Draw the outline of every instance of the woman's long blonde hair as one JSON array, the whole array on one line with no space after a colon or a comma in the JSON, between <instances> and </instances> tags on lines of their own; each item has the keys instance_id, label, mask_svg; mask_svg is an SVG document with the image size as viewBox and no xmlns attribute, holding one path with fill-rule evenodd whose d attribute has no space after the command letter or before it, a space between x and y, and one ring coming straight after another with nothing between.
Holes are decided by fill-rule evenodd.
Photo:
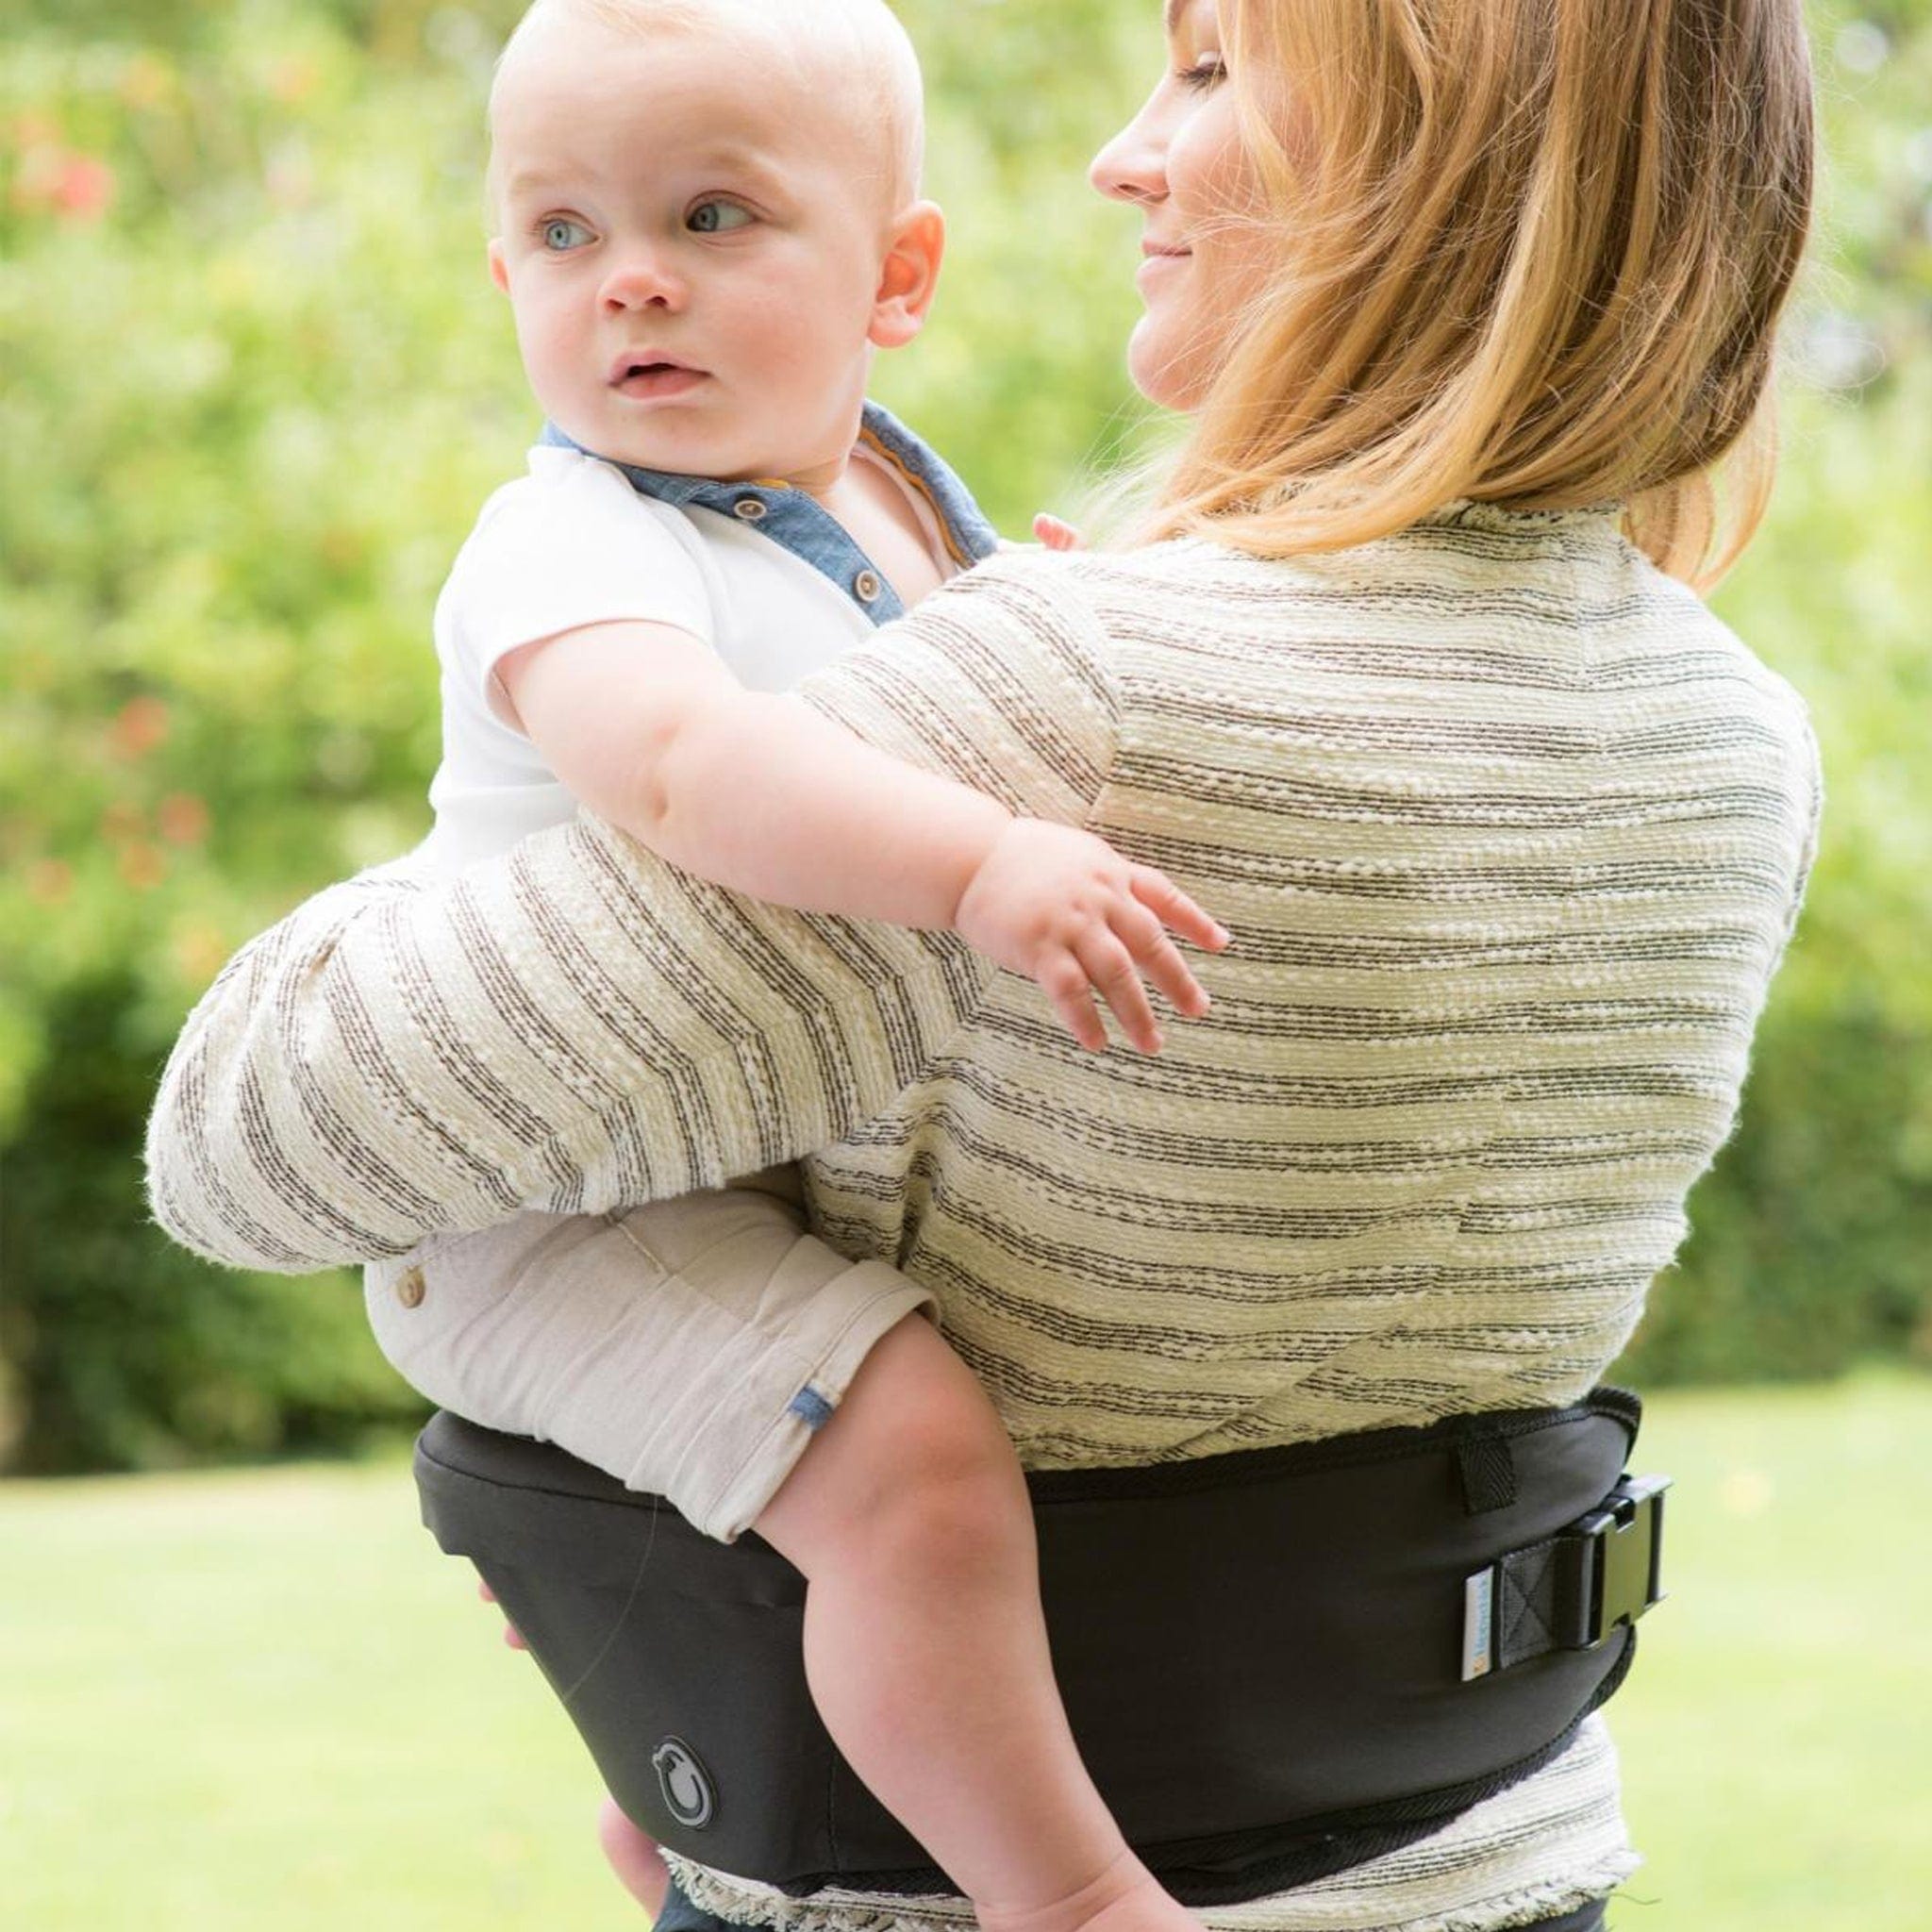
<instances>
[{"instance_id":1,"label":"woman's long blonde hair","mask_svg":"<svg viewBox=\"0 0 1932 1932\"><path fill-rule=\"evenodd\" d=\"M1269 556L1332 550L1381 537L1457 498L1539 509L1623 502L1628 533L1661 567L1703 589L1727 569L1762 516L1775 461L1772 375L1774 326L1794 278L1809 223L1814 158L1810 65L1798 0L1221 0L1221 19L1243 129L1281 257L1273 283L1241 325L1178 459L1165 470L1145 536L1197 534Z\"/></svg>"}]
</instances>

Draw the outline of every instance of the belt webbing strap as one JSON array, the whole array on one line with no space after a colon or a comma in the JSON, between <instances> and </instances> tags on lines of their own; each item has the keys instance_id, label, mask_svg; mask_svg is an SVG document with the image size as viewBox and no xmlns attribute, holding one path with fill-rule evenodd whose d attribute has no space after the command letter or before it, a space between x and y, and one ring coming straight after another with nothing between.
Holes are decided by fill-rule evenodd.
<instances>
[{"instance_id":1,"label":"belt webbing strap","mask_svg":"<svg viewBox=\"0 0 1932 1932\"><path fill-rule=\"evenodd\" d=\"M1618 1624L1631 1624L1661 1598L1660 1578L1663 1495L1670 1478L1624 1476L1596 1508L1555 1536L1504 1555L1466 1580L1463 1679L1470 1680L1559 1651L1598 1647Z\"/></svg>"}]
</instances>

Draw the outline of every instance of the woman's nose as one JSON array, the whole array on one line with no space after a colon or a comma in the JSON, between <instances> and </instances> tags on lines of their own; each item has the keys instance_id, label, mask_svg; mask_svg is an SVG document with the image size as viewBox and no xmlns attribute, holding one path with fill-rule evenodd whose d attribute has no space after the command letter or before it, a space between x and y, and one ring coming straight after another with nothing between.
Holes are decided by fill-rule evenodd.
<instances>
[{"instance_id":1,"label":"woman's nose","mask_svg":"<svg viewBox=\"0 0 1932 1932\"><path fill-rule=\"evenodd\" d=\"M1148 114L1143 111L1101 149L1091 165L1088 177L1095 190L1105 196L1132 203L1145 203L1163 199L1167 192L1163 148L1150 126Z\"/></svg>"}]
</instances>

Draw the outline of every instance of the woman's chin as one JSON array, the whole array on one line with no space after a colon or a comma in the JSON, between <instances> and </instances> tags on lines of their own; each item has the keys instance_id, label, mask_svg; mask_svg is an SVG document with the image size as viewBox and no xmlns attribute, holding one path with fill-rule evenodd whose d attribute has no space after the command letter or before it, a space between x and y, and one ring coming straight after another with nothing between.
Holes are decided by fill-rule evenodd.
<instances>
[{"instance_id":1,"label":"woman's chin","mask_svg":"<svg viewBox=\"0 0 1932 1932\"><path fill-rule=\"evenodd\" d=\"M1127 371L1136 389L1146 400L1163 408L1184 413L1198 408L1207 389L1197 367L1201 357L1174 342L1173 336L1152 314L1143 316L1131 334L1127 350Z\"/></svg>"}]
</instances>

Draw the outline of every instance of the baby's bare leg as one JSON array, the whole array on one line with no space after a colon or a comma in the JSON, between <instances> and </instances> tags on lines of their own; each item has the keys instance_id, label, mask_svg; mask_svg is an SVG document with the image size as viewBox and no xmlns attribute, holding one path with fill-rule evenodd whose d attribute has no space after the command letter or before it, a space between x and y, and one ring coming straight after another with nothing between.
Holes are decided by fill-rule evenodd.
<instances>
[{"instance_id":1,"label":"baby's bare leg","mask_svg":"<svg viewBox=\"0 0 1932 1932\"><path fill-rule=\"evenodd\" d=\"M808 1685L826 1728L858 1775L971 1900L987 1932L1199 1932L1131 1851L1083 1766L1056 1688L1040 1593L1031 1503L1009 1440L981 1385L926 1320L903 1319L872 1348L839 1406L754 1525L808 1577L803 1644Z\"/></svg>"}]
</instances>

